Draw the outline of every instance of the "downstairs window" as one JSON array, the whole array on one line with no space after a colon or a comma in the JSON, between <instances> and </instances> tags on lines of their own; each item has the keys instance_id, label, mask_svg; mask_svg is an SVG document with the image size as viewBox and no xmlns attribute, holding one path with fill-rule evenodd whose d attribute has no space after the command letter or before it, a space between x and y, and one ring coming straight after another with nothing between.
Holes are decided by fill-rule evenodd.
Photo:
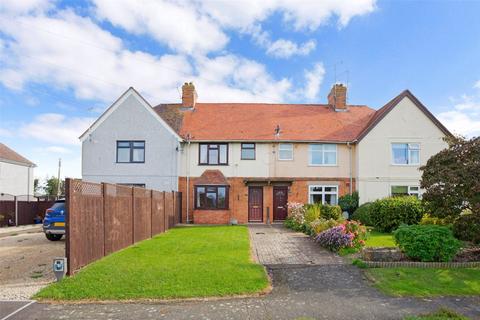
<instances>
[{"instance_id":1,"label":"downstairs window","mask_svg":"<svg viewBox=\"0 0 480 320\"><path fill-rule=\"evenodd\" d=\"M195 186L195 209L216 210L222 209L220 210L228 209L228 193L229 189L228 186Z\"/></svg>"}]
</instances>

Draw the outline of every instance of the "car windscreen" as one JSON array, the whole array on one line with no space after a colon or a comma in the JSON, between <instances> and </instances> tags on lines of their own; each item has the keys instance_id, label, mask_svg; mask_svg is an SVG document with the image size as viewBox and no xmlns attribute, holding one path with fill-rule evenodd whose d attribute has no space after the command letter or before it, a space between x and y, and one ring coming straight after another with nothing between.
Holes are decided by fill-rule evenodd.
<instances>
[{"instance_id":1,"label":"car windscreen","mask_svg":"<svg viewBox=\"0 0 480 320\"><path fill-rule=\"evenodd\" d=\"M57 211L64 210L65 206L65 202L58 202L54 203L52 207L50 209Z\"/></svg>"}]
</instances>

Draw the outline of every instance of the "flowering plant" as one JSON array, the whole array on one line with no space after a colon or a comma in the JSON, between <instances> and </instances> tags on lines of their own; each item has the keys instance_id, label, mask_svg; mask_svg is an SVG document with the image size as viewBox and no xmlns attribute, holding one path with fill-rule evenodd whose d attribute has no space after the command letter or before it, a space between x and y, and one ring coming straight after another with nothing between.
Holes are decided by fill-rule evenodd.
<instances>
[{"instance_id":1,"label":"flowering plant","mask_svg":"<svg viewBox=\"0 0 480 320\"><path fill-rule=\"evenodd\" d=\"M332 251L338 251L343 248L360 248L365 245L366 232L366 228L359 223L355 221L346 221L339 225L319 233L315 240L322 246Z\"/></svg>"},{"instance_id":2,"label":"flowering plant","mask_svg":"<svg viewBox=\"0 0 480 320\"><path fill-rule=\"evenodd\" d=\"M306 211L304 205L300 203L290 202L288 204L288 208L290 212L290 214L286 220L285 221L285 226L296 231L304 231L305 226L304 221L305 223L305 213Z\"/></svg>"}]
</instances>

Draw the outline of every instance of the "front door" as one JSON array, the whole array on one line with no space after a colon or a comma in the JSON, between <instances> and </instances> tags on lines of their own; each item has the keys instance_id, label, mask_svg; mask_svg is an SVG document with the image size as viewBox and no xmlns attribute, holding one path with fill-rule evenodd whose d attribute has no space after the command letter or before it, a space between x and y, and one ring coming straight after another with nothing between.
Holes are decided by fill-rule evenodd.
<instances>
[{"instance_id":1,"label":"front door","mask_svg":"<svg viewBox=\"0 0 480 320\"><path fill-rule=\"evenodd\" d=\"M248 200L249 205L248 218L249 222L262 222L263 220L263 187L249 187L249 195Z\"/></svg>"},{"instance_id":2,"label":"front door","mask_svg":"<svg viewBox=\"0 0 480 320\"><path fill-rule=\"evenodd\" d=\"M288 187L273 187L273 208L274 206L273 215L273 220L276 221L282 221L286 219L288 214L287 201L288 203Z\"/></svg>"}]
</instances>

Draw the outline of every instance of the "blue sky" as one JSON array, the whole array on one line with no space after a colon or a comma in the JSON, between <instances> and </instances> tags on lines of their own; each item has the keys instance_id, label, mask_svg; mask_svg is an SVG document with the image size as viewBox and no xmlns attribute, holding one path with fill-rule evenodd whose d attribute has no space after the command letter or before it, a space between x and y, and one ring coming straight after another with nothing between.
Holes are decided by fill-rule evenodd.
<instances>
[{"instance_id":1,"label":"blue sky","mask_svg":"<svg viewBox=\"0 0 480 320\"><path fill-rule=\"evenodd\" d=\"M52 1L40 0L2 0L0 4L0 140L37 164L35 175L40 178L56 174L56 162L61 156L64 166L64 176L80 177L81 155L78 137L128 86L135 86L152 104L180 101L179 89L184 81L194 81L201 101L235 101L325 103L327 94L335 80L348 84L349 102L353 104L366 104L377 109L407 87L452 131L469 136L480 135L480 23L478 17L480 1L377 1L373 0L315 1L186 1L145 1L141 7L135 0Z\"/></svg>"}]
</instances>

